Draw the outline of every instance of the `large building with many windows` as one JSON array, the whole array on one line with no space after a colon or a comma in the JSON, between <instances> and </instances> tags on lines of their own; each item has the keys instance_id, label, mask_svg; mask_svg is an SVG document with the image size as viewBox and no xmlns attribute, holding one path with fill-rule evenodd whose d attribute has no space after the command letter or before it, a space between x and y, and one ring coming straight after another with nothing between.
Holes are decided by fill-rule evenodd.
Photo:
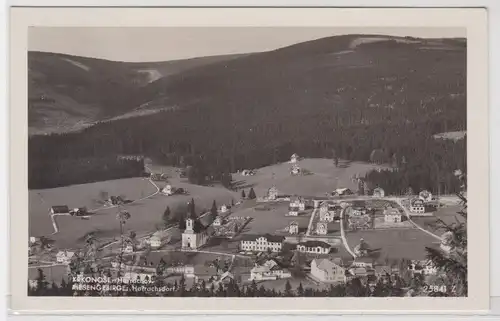
<instances>
[{"instance_id":1,"label":"large building with many windows","mask_svg":"<svg viewBox=\"0 0 500 321\"><path fill-rule=\"evenodd\" d=\"M269 250L273 252L280 252L282 248L282 245L285 239L285 236L276 236L274 235L267 234L263 235L243 235L243 238L240 243L240 249L244 251L251 251L256 252L267 251Z\"/></svg>"}]
</instances>

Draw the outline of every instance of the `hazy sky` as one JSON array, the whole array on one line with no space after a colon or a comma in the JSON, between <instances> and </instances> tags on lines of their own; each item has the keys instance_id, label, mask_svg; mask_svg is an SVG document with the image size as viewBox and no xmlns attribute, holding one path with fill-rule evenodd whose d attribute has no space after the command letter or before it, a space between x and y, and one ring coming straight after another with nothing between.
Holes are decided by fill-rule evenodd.
<instances>
[{"instance_id":1,"label":"hazy sky","mask_svg":"<svg viewBox=\"0 0 500 321\"><path fill-rule=\"evenodd\" d=\"M465 29L453 28L326 28L312 27L308 28L300 27L233 27L189 28L157 27L131 28L115 27L33 27L29 29L28 46L29 51L41 51L61 53L120 61L162 61L214 55L255 52L271 50L301 42L330 36L355 33L423 37L465 37Z\"/></svg>"}]
</instances>

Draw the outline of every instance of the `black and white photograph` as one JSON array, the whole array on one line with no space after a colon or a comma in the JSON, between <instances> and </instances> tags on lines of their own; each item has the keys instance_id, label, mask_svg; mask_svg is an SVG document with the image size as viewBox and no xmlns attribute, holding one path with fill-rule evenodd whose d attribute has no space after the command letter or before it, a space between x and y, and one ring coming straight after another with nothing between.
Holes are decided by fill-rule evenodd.
<instances>
[{"instance_id":1,"label":"black and white photograph","mask_svg":"<svg viewBox=\"0 0 500 321\"><path fill-rule=\"evenodd\" d=\"M25 287L28 297L61 297L322 298L400 297L410 300L425 297L469 298L468 219L468 103L468 33L465 27L339 26L160 27L34 26L27 29L27 115L28 261Z\"/></svg>"}]
</instances>

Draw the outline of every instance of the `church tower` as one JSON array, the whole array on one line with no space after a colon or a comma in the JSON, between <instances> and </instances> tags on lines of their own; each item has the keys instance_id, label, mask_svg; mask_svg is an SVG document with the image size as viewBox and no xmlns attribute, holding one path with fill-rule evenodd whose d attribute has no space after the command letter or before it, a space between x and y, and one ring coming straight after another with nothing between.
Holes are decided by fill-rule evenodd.
<instances>
[{"instance_id":1,"label":"church tower","mask_svg":"<svg viewBox=\"0 0 500 321\"><path fill-rule=\"evenodd\" d=\"M186 228L184 232L184 233L188 233L190 234L194 233L193 226L194 222L193 219L189 218L187 218L186 221Z\"/></svg>"}]
</instances>

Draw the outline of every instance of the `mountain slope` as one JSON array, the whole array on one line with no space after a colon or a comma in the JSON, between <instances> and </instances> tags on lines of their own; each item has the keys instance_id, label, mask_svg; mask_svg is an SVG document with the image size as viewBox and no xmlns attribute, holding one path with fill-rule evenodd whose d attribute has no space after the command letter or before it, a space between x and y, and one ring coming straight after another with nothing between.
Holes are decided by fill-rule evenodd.
<instances>
[{"instance_id":1,"label":"mountain slope","mask_svg":"<svg viewBox=\"0 0 500 321\"><path fill-rule=\"evenodd\" d=\"M215 56L163 62L129 63L43 52L28 52L28 88L29 96L28 100L30 133L62 132L77 129L99 120L121 115L134 110L149 99L142 94L142 88L151 82L163 77L168 77L192 68L220 61L236 58L240 55Z\"/></svg>"},{"instance_id":2,"label":"mountain slope","mask_svg":"<svg viewBox=\"0 0 500 321\"><path fill-rule=\"evenodd\" d=\"M362 35L349 35L319 39L268 52L259 53L197 67L157 80L140 88L141 111L150 114L134 117L128 114L71 134L33 137L29 143L30 173L42 175L29 186L45 186L61 166L49 169L55 158L62 163L74 164L73 160L104 157L108 160L120 154L138 154L148 156L161 163L177 166L193 165L203 180L207 171L215 176L245 168L257 168L288 159L294 153L310 157L332 157L332 149L339 158L368 162L373 151L378 150L378 162L391 162L412 170L397 172L393 186L411 186L415 190L422 188L435 190L438 178L444 180L450 193L457 187L452 178L442 174L465 168L464 141L453 142L433 139L434 134L466 130L466 42L461 39L423 39ZM66 165L73 171L75 166Z\"/></svg>"}]
</instances>

